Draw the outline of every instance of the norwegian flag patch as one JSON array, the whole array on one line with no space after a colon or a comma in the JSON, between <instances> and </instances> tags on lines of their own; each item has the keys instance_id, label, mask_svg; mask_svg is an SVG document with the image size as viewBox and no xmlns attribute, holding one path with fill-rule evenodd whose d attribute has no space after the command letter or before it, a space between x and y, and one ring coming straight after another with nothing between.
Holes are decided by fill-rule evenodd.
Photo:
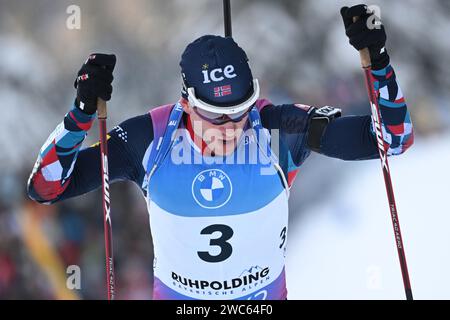
<instances>
[{"instance_id":1,"label":"norwegian flag patch","mask_svg":"<svg viewBox=\"0 0 450 320\"><path fill-rule=\"evenodd\" d=\"M214 87L214 97L221 97L226 96L232 94L231 85L226 85L224 86Z\"/></svg>"}]
</instances>

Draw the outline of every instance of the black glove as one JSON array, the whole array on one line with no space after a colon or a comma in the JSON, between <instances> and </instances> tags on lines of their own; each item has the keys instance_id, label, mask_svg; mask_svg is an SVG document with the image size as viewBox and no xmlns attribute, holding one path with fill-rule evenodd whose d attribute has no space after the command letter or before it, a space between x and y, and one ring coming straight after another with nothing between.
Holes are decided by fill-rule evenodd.
<instances>
[{"instance_id":1,"label":"black glove","mask_svg":"<svg viewBox=\"0 0 450 320\"><path fill-rule=\"evenodd\" d=\"M358 50L358 51L365 48L369 49L372 66L372 70L379 70L388 66L390 59L385 48L386 38L385 29L379 18L374 15L366 5L358 5L349 8L345 7L341 7L341 15L343 19L347 37L348 35L350 44ZM353 17L360 17L357 21L353 23ZM379 25L373 24L378 21ZM368 19L370 24L368 27Z\"/></svg>"},{"instance_id":2,"label":"black glove","mask_svg":"<svg viewBox=\"0 0 450 320\"><path fill-rule=\"evenodd\" d=\"M81 68L77 75L74 85L77 90L77 96L75 100L75 106L85 113L91 115L97 111L97 99L100 98L106 101L111 99L112 90L113 72L116 62L116 56L113 54L110 55L97 53L99 54L91 54Z\"/></svg>"}]
</instances>

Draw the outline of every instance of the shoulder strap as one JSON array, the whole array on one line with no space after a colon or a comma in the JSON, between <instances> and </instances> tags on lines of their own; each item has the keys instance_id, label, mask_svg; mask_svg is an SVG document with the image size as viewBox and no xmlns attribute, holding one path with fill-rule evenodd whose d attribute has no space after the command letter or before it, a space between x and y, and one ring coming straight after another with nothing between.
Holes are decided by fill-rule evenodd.
<instances>
[{"instance_id":1,"label":"shoulder strap","mask_svg":"<svg viewBox=\"0 0 450 320\"><path fill-rule=\"evenodd\" d=\"M179 103L173 105L167 105L153 109L150 112L153 124L154 138L153 144L147 164L146 171L150 178L154 171L160 164L169 150L173 142L173 137L182 117L183 111L181 104Z\"/></svg>"},{"instance_id":2,"label":"shoulder strap","mask_svg":"<svg viewBox=\"0 0 450 320\"><path fill-rule=\"evenodd\" d=\"M271 138L270 134L267 129L263 128L259 112L265 107L272 104L269 101L264 99L265 100L258 100L255 107L250 111L249 116L250 121L257 144L261 152L263 152L270 160L278 174L289 198L290 186L286 178L286 174L280 166L279 161L276 156L272 151L270 144ZM262 137L266 143L262 144L260 142ZM263 135L263 137L260 136Z\"/></svg>"},{"instance_id":3,"label":"shoulder strap","mask_svg":"<svg viewBox=\"0 0 450 320\"><path fill-rule=\"evenodd\" d=\"M287 177L289 188L292 186L295 179L299 171L299 169L294 163L290 154L288 154L287 158L283 157L279 158L280 165L285 177ZM272 102L266 99L261 99L256 102L256 107L260 113L265 107L273 105ZM296 104L296 106L308 112L312 107L304 105Z\"/></svg>"}]
</instances>

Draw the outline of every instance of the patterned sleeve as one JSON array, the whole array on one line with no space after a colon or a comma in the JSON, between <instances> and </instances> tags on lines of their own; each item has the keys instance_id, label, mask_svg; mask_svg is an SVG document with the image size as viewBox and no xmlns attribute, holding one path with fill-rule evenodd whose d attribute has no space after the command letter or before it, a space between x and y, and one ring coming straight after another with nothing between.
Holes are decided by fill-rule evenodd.
<instances>
[{"instance_id":1,"label":"patterned sleeve","mask_svg":"<svg viewBox=\"0 0 450 320\"><path fill-rule=\"evenodd\" d=\"M374 85L379 97L378 99L380 108L383 135L385 143L389 145L388 151L388 155L399 155L405 152L414 142L414 137L413 128L410 115L402 91L397 82L395 73L393 68L389 65L386 69L371 72L375 80ZM372 133L375 135L372 122Z\"/></svg>"},{"instance_id":2,"label":"patterned sleeve","mask_svg":"<svg viewBox=\"0 0 450 320\"><path fill-rule=\"evenodd\" d=\"M81 145L93 123L95 116L88 116L74 107L65 117L63 122L59 124L40 150L36 163L28 181L28 193L31 198L42 203L52 203L86 193L101 186L100 151L98 143L90 147L81 149ZM142 159L146 149L153 139L153 130L149 113L128 120L112 129L108 134L109 174L111 182L119 180L130 180L136 182L139 186L142 182L145 172L142 166Z\"/></svg>"},{"instance_id":3,"label":"patterned sleeve","mask_svg":"<svg viewBox=\"0 0 450 320\"><path fill-rule=\"evenodd\" d=\"M83 142L87 134L93 123L95 116L88 116L77 109L73 108L51 134L40 150L38 157L28 182L28 194L34 199L40 202L49 202L58 198L66 189L70 183L70 177L73 171L77 156Z\"/></svg>"},{"instance_id":4,"label":"patterned sleeve","mask_svg":"<svg viewBox=\"0 0 450 320\"><path fill-rule=\"evenodd\" d=\"M374 86L377 93L380 109L383 136L387 150L389 156L399 155L405 152L414 142L414 137L413 128L410 115L404 98L401 90L396 80L396 76L392 67L388 66L387 68L372 72L374 79ZM347 116L336 119L328 124L324 133L321 139L320 153L330 157L337 158L349 161L375 159L379 157L373 120L371 116Z\"/></svg>"}]
</instances>

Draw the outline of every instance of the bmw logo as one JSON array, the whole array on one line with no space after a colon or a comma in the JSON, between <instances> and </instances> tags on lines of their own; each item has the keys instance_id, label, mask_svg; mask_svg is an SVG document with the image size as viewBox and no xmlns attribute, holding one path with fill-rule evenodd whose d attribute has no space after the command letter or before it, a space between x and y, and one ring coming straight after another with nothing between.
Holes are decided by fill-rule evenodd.
<instances>
[{"instance_id":1,"label":"bmw logo","mask_svg":"<svg viewBox=\"0 0 450 320\"><path fill-rule=\"evenodd\" d=\"M198 205L206 209L216 209L222 207L230 200L232 193L232 186L230 178L222 170L214 169L201 171L194 179L192 185L192 194L194 199Z\"/></svg>"}]
</instances>

